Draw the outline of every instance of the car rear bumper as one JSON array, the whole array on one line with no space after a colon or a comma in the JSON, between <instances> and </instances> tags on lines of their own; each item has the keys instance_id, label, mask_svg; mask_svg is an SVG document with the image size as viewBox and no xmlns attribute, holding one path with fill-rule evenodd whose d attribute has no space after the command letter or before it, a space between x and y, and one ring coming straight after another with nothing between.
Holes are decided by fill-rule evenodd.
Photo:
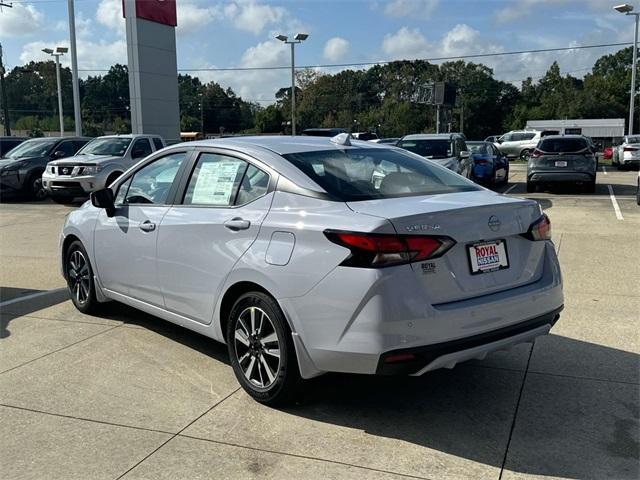
<instances>
[{"instance_id":1,"label":"car rear bumper","mask_svg":"<svg viewBox=\"0 0 640 480\"><path fill-rule=\"evenodd\" d=\"M305 378L325 372L338 372L367 374L395 373L379 366L390 353L399 351L422 352L410 366L396 366L400 373L417 374L451 365L467 359L481 357L492 351L506 348L547 333L556 320L557 313L564 303L560 270L552 242L547 242L541 262L541 275L529 284L463 300L437 304L429 302L422 287L416 284L415 279L403 274L380 273L373 270L338 267L307 294L301 297L278 299L295 332L297 352L304 352L301 373Z\"/></svg>"},{"instance_id":2,"label":"car rear bumper","mask_svg":"<svg viewBox=\"0 0 640 480\"><path fill-rule=\"evenodd\" d=\"M624 158L620 159L619 163L622 165L627 166L640 166L640 157L637 157L633 158Z\"/></svg>"},{"instance_id":3,"label":"car rear bumper","mask_svg":"<svg viewBox=\"0 0 640 480\"><path fill-rule=\"evenodd\" d=\"M560 317L562 306L544 315L496 330L466 338L410 349L401 349L388 352L380 356L376 374L388 375L399 374L421 375L427 372L441 368L452 368L458 363L473 359L482 359L490 352L507 349L517 344L530 342L539 336L547 334ZM386 360L405 357L409 360L387 362Z\"/></svg>"},{"instance_id":4,"label":"car rear bumper","mask_svg":"<svg viewBox=\"0 0 640 480\"><path fill-rule=\"evenodd\" d=\"M568 182L590 182L595 181L595 173L571 171L564 171L560 172L552 171L535 171L528 174L528 182L539 183Z\"/></svg>"}]
</instances>

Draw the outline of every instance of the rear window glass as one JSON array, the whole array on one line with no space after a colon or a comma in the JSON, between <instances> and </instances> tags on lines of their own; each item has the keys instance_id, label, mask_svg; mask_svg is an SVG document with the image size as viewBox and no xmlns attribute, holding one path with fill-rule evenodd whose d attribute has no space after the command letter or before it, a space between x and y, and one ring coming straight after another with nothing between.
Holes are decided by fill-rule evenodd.
<instances>
[{"instance_id":1,"label":"rear window glass","mask_svg":"<svg viewBox=\"0 0 640 480\"><path fill-rule=\"evenodd\" d=\"M640 143L640 137L634 136L632 137L628 137L628 139L627 143Z\"/></svg>"},{"instance_id":2,"label":"rear window glass","mask_svg":"<svg viewBox=\"0 0 640 480\"><path fill-rule=\"evenodd\" d=\"M482 154L488 153L488 145L485 143L469 143L468 141L467 145L468 149L471 153L475 153Z\"/></svg>"},{"instance_id":3,"label":"rear window glass","mask_svg":"<svg viewBox=\"0 0 640 480\"><path fill-rule=\"evenodd\" d=\"M453 156L453 145L450 140L442 139L431 139L427 140L402 140L396 144L397 146L424 157L433 159L440 158L447 158Z\"/></svg>"},{"instance_id":4,"label":"rear window glass","mask_svg":"<svg viewBox=\"0 0 640 480\"><path fill-rule=\"evenodd\" d=\"M331 150L288 154L283 156L302 171L331 195L343 201L355 201L408 196L427 195L480 190L472 182L433 163L405 152L388 149L355 149L339 150Z\"/></svg>"},{"instance_id":5,"label":"rear window glass","mask_svg":"<svg viewBox=\"0 0 640 480\"><path fill-rule=\"evenodd\" d=\"M543 151L543 152L552 153L579 152L589 147L586 140L581 138L545 138L540 144L539 149Z\"/></svg>"}]
</instances>

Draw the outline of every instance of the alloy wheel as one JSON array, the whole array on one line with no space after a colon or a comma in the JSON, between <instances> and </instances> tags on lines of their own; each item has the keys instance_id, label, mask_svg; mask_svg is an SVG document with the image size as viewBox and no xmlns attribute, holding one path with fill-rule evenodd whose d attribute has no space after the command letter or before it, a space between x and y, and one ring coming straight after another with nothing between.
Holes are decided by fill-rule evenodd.
<instances>
[{"instance_id":1,"label":"alloy wheel","mask_svg":"<svg viewBox=\"0 0 640 480\"><path fill-rule=\"evenodd\" d=\"M68 281L70 289L76 300L79 304L83 304L87 302L90 294L90 290L91 286L90 281L90 271L88 263L83 253L79 250L74 250L69 257L67 269L68 273Z\"/></svg>"},{"instance_id":2,"label":"alloy wheel","mask_svg":"<svg viewBox=\"0 0 640 480\"><path fill-rule=\"evenodd\" d=\"M274 383L280 370L280 341L274 324L265 311L258 307L251 306L241 312L236 322L234 335L235 351L238 363L246 379L255 386L262 389L267 389Z\"/></svg>"}]
</instances>

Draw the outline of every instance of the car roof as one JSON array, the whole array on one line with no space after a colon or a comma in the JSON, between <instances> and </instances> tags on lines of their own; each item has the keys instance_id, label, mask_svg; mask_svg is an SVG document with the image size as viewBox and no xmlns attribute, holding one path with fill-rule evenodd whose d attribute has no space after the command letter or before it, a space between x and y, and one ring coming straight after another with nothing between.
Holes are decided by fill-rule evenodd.
<instances>
[{"instance_id":1,"label":"car roof","mask_svg":"<svg viewBox=\"0 0 640 480\"><path fill-rule=\"evenodd\" d=\"M350 146L334 144L329 137L272 135L274 136L252 136L230 137L193 141L176 144L167 147L162 151L167 153L176 150L196 148L213 148L246 154L256 159L272 168L301 187L318 191L318 186L305 174L290 162L281 156L286 154L335 150L339 151L365 149L390 149L399 150L395 146L388 144L382 144L352 139Z\"/></svg>"},{"instance_id":2,"label":"car roof","mask_svg":"<svg viewBox=\"0 0 640 480\"><path fill-rule=\"evenodd\" d=\"M95 138L137 138L142 137L147 138L156 137L161 138L161 136L160 135L150 134L116 134L112 135L105 135L97 137Z\"/></svg>"},{"instance_id":3,"label":"car roof","mask_svg":"<svg viewBox=\"0 0 640 480\"><path fill-rule=\"evenodd\" d=\"M421 140L438 139L442 139L449 140L458 137L462 138L462 135L455 133L446 133L442 134L412 134L404 136L401 140Z\"/></svg>"},{"instance_id":4,"label":"car roof","mask_svg":"<svg viewBox=\"0 0 640 480\"><path fill-rule=\"evenodd\" d=\"M587 137L583 136L584 135L572 134L569 134L565 135L550 135L546 136L541 140L544 141L548 139L582 139L586 141L588 141Z\"/></svg>"},{"instance_id":5,"label":"car roof","mask_svg":"<svg viewBox=\"0 0 640 480\"><path fill-rule=\"evenodd\" d=\"M387 145L353 139L351 146L338 145L332 142L330 137L298 136L290 136L278 135L276 136L253 136L231 137L216 139L211 139L189 142L189 146L228 148L237 149L256 148L268 150L279 155L336 149L379 148L394 148Z\"/></svg>"}]
</instances>

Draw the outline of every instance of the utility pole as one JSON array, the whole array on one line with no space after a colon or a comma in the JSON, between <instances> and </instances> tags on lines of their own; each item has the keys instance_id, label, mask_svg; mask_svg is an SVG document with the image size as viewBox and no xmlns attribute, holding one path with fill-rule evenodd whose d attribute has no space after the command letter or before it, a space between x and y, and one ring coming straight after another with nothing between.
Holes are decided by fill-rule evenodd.
<instances>
[{"instance_id":1,"label":"utility pole","mask_svg":"<svg viewBox=\"0 0 640 480\"><path fill-rule=\"evenodd\" d=\"M80 105L79 85L78 72L76 38L74 4L74 0L68 0L69 29L70 37L70 43L72 71L73 101L74 109L75 131L76 136L82 136L82 129Z\"/></svg>"},{"instance_id":2,"label":"utility pole","mask_svg":"<svg viewBox=\"0 0 640 480\"><path fill-rule=\"evenodd\" d=\"M0 43L0 89L2 92L2 99L4 123L4 132L7 137L11 135L10 125L10 121L8 109L6 90L4 79L4 75L5 71L2 59L2 46ZM0 6L11 6L0 3Z\"/></svg>"}]
</instances>

